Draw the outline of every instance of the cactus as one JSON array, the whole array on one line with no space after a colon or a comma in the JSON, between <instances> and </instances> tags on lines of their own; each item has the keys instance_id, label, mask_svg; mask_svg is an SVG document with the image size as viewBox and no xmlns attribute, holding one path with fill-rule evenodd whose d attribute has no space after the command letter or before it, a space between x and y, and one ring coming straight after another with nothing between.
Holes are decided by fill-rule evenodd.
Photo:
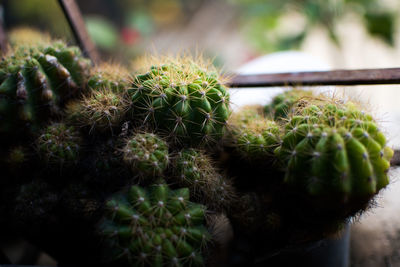
<instances>
[{"instance_id":1,"label":"cactus","mask_svg":"<svg viewBox=\"0 0 400 267\"><path fill-rule=\"evenodd\" d=\"M285 182L294 186L299 186L309 194L319 196L326 195L340 196L345 198L358 197L367 197L375 194L389 183L387 172L390 166L390 162L393 152L386 144L386 139L370 115L362 112L352 103L340 104L319 100L309 102L308 106L299 108L294 115L288 118L282 144L276 151L277 155L281 158L286 168Z\"/></svg>"},{"instance_id":2,"label":"cactus","mask_svg":"<svg viewBox=\"0 0 400 267\"><path fill-rule=\"evenodd\" d=\"M25 132L25 128L30 132L34 132L38 130L44 122L53 116L60 113L59 111L63 106L66 100L78 94L80 89L85 86L85 82L87 78L87 70L89 66L89 61L82 57L80 50L75 47L69 47L61 42L53 42L49 45L40 45L32 47L26 46L18 47L14 50L1 61L0 66L0 134L11 136L21 132Z\"/></svg>"},{"instance_id":3,"label":"cactus","mask_svg":"<svg viewBox=\"0 0 400 267\"><path fill-rule=\"evenodd\" d=\"M175 160L174 170L175 174L173 180L171 178L171 182L179 184L181 186L188 187L195 198L207 206L215 210L228 209L235 197L235 193L230 181L218 173L209 156L200 150L192 149L181 150Z\"/></svg>"},{"instance_id":4,"label":"cactus","mask_svg":"<svg viewBox=\"0 0 400 267\"><path fill-rule=\"evenodd\" d=\"M91 76L88 81L88 86L95 90L99 88L108 88L115 92L123 92L129 88L130 82L129 84L130 76L128 71L124 68L118 65L114 64L107 64L103 63L103 64L93 69Z\"/></svg>"},{"instance_id":5,"label":"cactus","mask_svg":"<svg viewBox=\"0 0 400 267\"><path fill-rule=\"evenodd\" d=\"M177 139L180 143L203 144L208 144L220 140L224 131L225 125L230 114L229 97L227 90L223 85L217 73L211 67L204 65L195 63L193 59L187 58L176 59L170 58L166 58L159 60L163 63L151 66L147 73L136 76L134 80L134 87L131 91L134 113L142 117L145 122L149 122L158 130L166 132Z\"/></svg>"},{"instance_id":6,"label":"cactus","mask_svg":"<svg viewBox=\"0 0 400 267\"><path fill-rule=\"evenodd\" d=\"M99 225L99 230L104 239L107 248L106 252L112 261L122 260L129 262L131 266L202 266L204 262L202 251L210 239L210 235L204 225L205 207L189 201L189 190L185 188L171 190L163 183L153 185L148 189L133 185L126 194L116 195L106 202L107 212L104 219Z\"/></svg>"},{"instance_id":7,"label":"cactus","mask_svg":"<svg viewBox=\"0 0 400 267\"><path fill-rule=\"evenodd\" d=\"M239 153L243 157L250 160L263 159L270 158L274 155L274 150L280 143L280 128L277 123L266 118L261 118L257 119L254 119L238 127L231 132L232 145Z\"/></svg>"},{"instance_id":8,"label":"cactus","mask_svg":"<svg viewBox=\"0 0 400 267\"><path fill-rule=\"evenodd\" d=\"M94 132L99 133L113 133L113 128L120 126L129 107L129 103L121 93L115 92L110 88L105 87L101 87L96 90L91 90L88 95L84 95L82 99L69 103L66 108L67 120L72 124L89 129L90 133Z\"/></svg>"},{"instance_id":9,"label":"cactus","mask_svg":"<svg viewBox=\"0 0 400 267\"><path fill-rule=\"evenodd\" d=\"M134 172L138 172L142 177L154 176L158 176L162 174L166 169L169 162L169 158L168 147L165 141L160 138L154 134L150 133L138 133L131 137L127 139L125 147L122 149L123 153L123 159L126 164L131 167Z\"/></svg>"},{"instance_id":10,"label":"cactus","mask_svg":"<svg viewBox=\"0 0 400 267\"><path fill-rule=\"evenodd\" d=\"M277 95L273 98L272 102L264 107L264 113L268 116L272 117L276 120L282 118L286 118L289 114L293 112L293 107L296 102L303 98L313 97L313 93L311 91L307 91L299 89L295 89L293 90L289 90Z\"/></svg>"},{"instance_id":11,"label":"cactus","mask_svg":"<svg viewBox=\"0 0 400 267\"><path fill-rule=\"evenodd\" d=\"M40 155L48 164L61 165L68 165L75 164L78 160L81 147L82 140L78 131L72 126L67 126L63 123L54 123L46 128L41 135L37 138L36 143L37 148Z\"/></svg>"}]
</instances>

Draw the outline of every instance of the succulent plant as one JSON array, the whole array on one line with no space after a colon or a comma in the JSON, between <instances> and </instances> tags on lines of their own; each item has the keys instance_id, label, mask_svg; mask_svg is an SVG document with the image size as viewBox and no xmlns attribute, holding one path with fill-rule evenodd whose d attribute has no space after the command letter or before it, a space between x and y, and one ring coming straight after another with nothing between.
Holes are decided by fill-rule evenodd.
<instances>
[{"instance_id":1,"label":"succulent plant","mask_svg":"<svg viewBox=\"0 0 400 267\"><path fill-rule=\"evenodd\" d=\"M303 98L313 97L312 91L308 91L300 89L295 89L287 91L277 95L273 98L272 102L264 107L264 112L266 115L275 119L285 118L293 111L293 107L296 102Z\"/></svg>"},{"instance_id":2,"label":"succulent plant","mask_svg":"<svg viewBox=\"0 0 400 267\"><path fill-rule=\"evenodd\" d=\"M36 143L37 148L40 155L48 164L63 165L68 165L75 164L78 160L81 147L82 140L79 132L72 126L68 126L63 123L54 123L46 128L41 135L37 138Z\"/></svg>"},{"instance_id":3,"label":"succulent plant","mask_svg":"<svg viewBox=\"0 0 400 267\"><path fill-rule=\"evenodd\" d=\"M102 133L113 133L113 129L121 125L123 121L125 113L126 113L129 107L129 103L122 93L114 92L111 88L101 87L95 90L91 90L88 95L84 95L82 99L71 102L66 106L67 120L72 124L81 127L89 129L89 132Z\"/></svg>"},{"instance_id":4,"label":"succulent plant","mask_svg":"<svg viewBox=\"0 0 400 267\"><path fill-rule=\"evenodd\" d=\"M162 183L153 185L149 188L144 188L137 186L132 186L127 193L115 196L106 202L107 212L104 219L99 225L99 230L104 239L107 248L106 252L112 261L122 260L129 262L130 266L204 266L203 249L210 240L210 235L204 224L205 208L198 204L189 201L189 190L185 188L170 190L167 185Z\"/></svg>"},{"instance_id":5,"label":"succulent plant","mask_svg":"<svg viewBox=\"0 0 400 267\"><path fill-rule=\"evenodd\" d=\"M149 68L147 73L138 75L134 78L134 87L131 91L134 113L137 114L147 122L151 124L158 130L163 131L176 138L180 143L207 144L211 141L216 141L221 138L227 121L230 114L229 99L229 95L218 74L208 66L199 64L189 58L175 59L171 58L160 59L160 64L154 65Z\"/></svg>"},{"instance_id":6,"label":"succulent plant","mask_svg":"<svg viewBox=\"0 0 400 267\"><path fill-rule=\"evenodd\" d=\"M228 209L235 197L235 192L232 185L229 180L224 177L223 175L219 174L210 157L201 150L193 149L185 149L180 151L175 160L174 169L175 174L171 181L173 183L179 184L181 186L188 187L196 200L200 201L207 206L215 210Z\"/></svg>"},{"instance_id":7,"label":"succulent plant","mask_svg":"<svg viewBox=\"0 0 400 267\"><path fill-rule=\"evenodd\" d=\"M299 186L308 193L312 195L338 195L344 197L363 197L372 196L389 183L387 172L390 166L390 162L393 152L386 144L386 139L370 115L360 111L354 103L343 104L331 103L324 101L316 100L313 105L311 100L308 106L299 108L294 115L288 118L282 144L276 151L277 155L281 158L286 168L285 182L291 185Z\"/></svg>"},{"instance_id":8,"label":"succulent plant","mask_svg":"<svg viewBox=\"0 0 400 267\"><path fill-rule=\"evenodd\" d=\"M126 164L131 167L133 171L138 172L141 176L146 178L154 176L158 176L162 174L166 169L169 163L169 159L168 146L166 142L156 135L152 133L138 133L127 139L124 148L122 149L123 153L123 159Z\"/></svg>"},{"instance_id":9,"label":"succulent plant","mask_svg":"<svg viewBox=\"0 0 400 267\"><path fill-rule=\"evenodd\" d=\"M103 63L103 64L94 68L90 77L88 81L88 86L93 89L104 88L108 88L115 92L123 92L127 90L130 86L130 75L128 71L121 66L115 64L111 64Z\"/></svg>"},{"instance_id":10,"label":"succulent plant","mask_svg":"<svg viewBox=\"0 0 400 267\"><path fill-rule=\"evenodd\" d=\"M3 58L0 64L0 134L13 135L27 130L31 132L37 131L43 123L56 114L59 114L60 109L68 99L79 94L79 90L84 87L90 62L83 57L79 49L75 47L68 47L64 43L57 41L47 45L40 45L31 47L27 46L22 46L18 47Z\"/></svg>"}]
</instances>

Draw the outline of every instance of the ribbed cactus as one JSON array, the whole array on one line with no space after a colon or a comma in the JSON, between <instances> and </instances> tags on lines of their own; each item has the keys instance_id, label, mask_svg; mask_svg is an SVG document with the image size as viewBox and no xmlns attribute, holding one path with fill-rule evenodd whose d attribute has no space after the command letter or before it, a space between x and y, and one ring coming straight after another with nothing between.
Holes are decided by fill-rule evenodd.
<instances>
[{"instance_id":1,"label":"ribbed cactus","mask_svg":"<svg viewBox=\"0 0 400 267\"><path fill-rule=\"evenodd\" d=\"M296 102L303 98L313 97L313 92L299 89L294 89L292 90L286 91L274 97L271 103L265 106L264 109L265 114L275 119L285 118L293 111L293 107Z\"/></svg>"},{"instance_id":2,"label":"ribbed cactus","mask_svg":"<svg viewBox=\"0 0 400 267\"><path fill-rule=\"evenodd\" d=\"M80 100L74 101L68 104L66 110L67 116L67 120L71 123L78 126L86 128L90 133L94 132L99 133L113 133L113 129L121 125L125 114L129 107L129 103L122 93L114 92L111 88L101 87L96 90L92 90Z\"/></svg>"},{"instance_id":3,"label":"ribbed cactus","mask_svg":"<svg viewBox=\"0 0 400 267\"><path fill-rule=\"evenodd\" d=\"M22 46L17 48L8 55L0 62L0 134L6 134L11 135L17 133L26 128L32 131L38 130L42 123L53 115L58 114L60 109L68 99L79 94L79 89L85 86L85 82L87 78L90 62L82 56L80 50L76 47L69 47L61 42L54 42L47 46L40 45L33 47Z\"/></svg>"},{"instance_id":4,"label":"ribbed cactus","mask_svg":"<svg viewBox=\"0 0 400 267\"><path fill-rule=\"evenodd\" d=\"M104 239L106 246L105 254L109 261L123 260L131 266L204 266L203 248L210 239L210 235L204 225L205 221L205 207L189 201L189 190L185 188L175 190L171 190L163 183L153 185L147 189L137 186L132 186L127 193L114 196L106 203L107 212L104 219L99 225L99 230Z\"/></svg>"},{"instance_id":5,"label":"ribbed cactus","mask_svg":"<svg viewBox=\"0 0 400 267\"><path fill-rule=\"evenodd\" d=\"M88 81L88 86L93 89L104 88L108 88L115 92L123 92L127 90L130 85L129 81L130 79L130 75L128 71L124 68L118 65L114 64L107 64L103 63L103 64L93 69L91 76Z\"/></svg>"},{"instance_id":6,"label":"ribbed cactus","mask_svg":"<svg viewBox=\"0 0 400 267\"><path fill-rule=\"evenodd\" d=\"M189 58L177 59L166 58L161 60L160 64L151 66L147 73L136 76L134 80L134 87L131 92L134 112L161 131L163 131L178 139L182 143L206 143L219 140L223 133L224 128L230 114L229 99L229 95L226 89L215 70L205 65L199 65Z\"/></svg>"},{"instance_id":7,"label":"ribbed cactus","mask_svg":"<svg viewBox=\"0 0 400 267\"><path fill-rule=\"evenodd\" d=\"M169 161L168 144L167 146L166 142L156 135L152 133L137 133L131 137L126 140L125 147L122 149L124 162L135 172L138 172L140 176L148 178L148 176L158 176L162 174L166 169L168 165Z\"/></svg>"},{"instance_id":8,"label":"ribbed cactus","mask_svg":"<svg viewBox=\"0 0 400 267\"><path fill-rule=\"evenodd\" d=\"M297 109L294 115L288 118L282 144L276 151L286 168L285 182L291 185L299 186L311 195L331 195L349 197L363 197L372 196L389 183L387 172L390 166L390 162L393 152L386 144L386 139L371 116L360 111L354 104L350 103L345 105L323 101L317 99L314 106L310 101L308 106Z\"/></svg>"},{"instance_id":9,"label":"ribbed cactus","mask_svg":"<svg viewBox=\"0 0 400 267\"><path fill-rule=\"evenodd\" d=\"M232 202L235 197L235 193L230 181L220 174L219 174L210 157L201 150L191 149L181 150L175 160L174 170L175 174L174 178L171 178L171 182L189 188L193 196L207 206L217 210L229 208Z\"/></svg>"},{"instance_id":10,"label":"ribbed cactus","mask_svg":"<svg viewBox=\"0 0 400 267\"><path fill-rule=\"evenodd\" d=\"M275 122L266 118L257 118L259 119L254 119L240 126L233 130L231 134L232 144L239 153L244 157L250 160L254 160L258 158L263 158L270 157L274 154L274 150L280 143L280 129L279 125Z\"/></svg>"},{"instance_id":11,"label":"ribbed cactus","mask_svg":"<svg viewBox=\"0 0 400 267\"><path fill-rule=\"evenodd\" d=\"M46 162L50 164L61 165L68 165L75 164L78 160L81 147L82 140L79 132L72 126L68 126L63 123L56 123L47 127L39 137L37 138L36 143L37 148L40 155Z\"/></svg>"}]
</instances>

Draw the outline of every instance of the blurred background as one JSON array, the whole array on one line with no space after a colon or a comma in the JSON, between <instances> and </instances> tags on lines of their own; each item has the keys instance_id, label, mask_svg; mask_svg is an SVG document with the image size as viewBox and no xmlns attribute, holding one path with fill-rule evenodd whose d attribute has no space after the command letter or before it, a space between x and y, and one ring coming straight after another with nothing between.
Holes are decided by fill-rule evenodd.
<instances>
[{"instance_id":1,"label":"blurred background","mask_svg":"<svg viewBox=\"0 0 400 267\"><path fill-rule=\"evenodd\" d=\"M143 53L160 53L186 51L201 51L206 57L214 58L214 64L226 70L246 73L357 68L377 68L400 67L400 1L396 0L192 0L77 0L85 19L88 31L105 59L128 64ZM400 266L400 189L395 170L392 174L394 183L386 190L372 214L364 215L352 229L352 266ZM73 43L72 35L56 0L0 0L1 7L0 14L7 29L26 25L39 28ZM369 104L370 110L381 122L383 129L389 134L391 146L400 147L400 85L387 86L367 86L318 88L347 94L351 97ZM261 90L233 91L234 98L239 99L237 105L249 103L264 103L282 88Z\"/></svg>"}]
</instances>

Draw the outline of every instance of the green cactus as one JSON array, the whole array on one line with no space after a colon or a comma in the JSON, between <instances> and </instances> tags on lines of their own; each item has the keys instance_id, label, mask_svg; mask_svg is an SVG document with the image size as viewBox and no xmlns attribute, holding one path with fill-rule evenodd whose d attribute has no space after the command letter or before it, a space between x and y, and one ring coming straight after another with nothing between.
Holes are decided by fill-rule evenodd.
<instances>
[{"instance_id":1,"label":"green cactus","mask_svg":"<svg viewBox=\"0 0 400 267\"><path fill-rule=\"evenodd\" d=\"M21 46L15 49L0 62L0 134L11 135L22 132L26 129L33 133L38 130L45 121L59 112L66 100L79 94L79 90L84 87L87 78L90 62L86 59L82 57L80 50L76 47L69 47L61 42L54 42L49 45L40 45L32 47L26 46Z\"/></svg>"},{"instance_id":2,"label":"green cactus","mask_svg":"<svg viewBox=\"0 0 400 267\"><path fill-rule=\"evenodd\" d=\"M103 64L93 69L92 74L88 81L88 86L95 90L99 88L108 88L115 92L125 92L130 85L129 81L130 79L130 75L128 71L122 67L118 65L114 64Z\"/></svg>"},{"instance_id":3,"label":"green cactus","mask_svg":"<svg viewBox=\"0 0 400 267\"><path fill-rule=\"evenodd\" d=\"M299 108L293 116L289 117L286 123L285 135L281 147L276 148L276 153L281 159L286 168L285 182L291 185L299 186L311 195L333 195L345 197L367 197L375 194L389 183L387 172L390 166L390 162L393 152L386 144L386 139L371 116L362 112L352 103L342 105L318 99L315 105Z\"/></svg>"},{"instance_id":4,"label":"green cactus","mask_svg":"<svg viewBox=\"0 0 400 267\"><path fill-rule=\"evenodd\" d=\"M46 128L41 135L37 138L36 143L37 148L40 155L48 164L61 165L69 165L76 164L78 160L81 147L82 140L78 131L72 126L67 126L63 123L54 123Z\"/></svg>"},{"instance_id":5,"label":"green cactus","mask_svg":"<svg viewBox=\"0 0 400 267\"><path fill-rule=\"evenodd\" d=\"M277 95L273 98L272 102L264 107L264 113L268 116L273 118L276 120L282 118L286 118L291 113L296 102L303 98L313 97L313 93L311 91L307 91L299 89L295 89L287 91Z\"/></svg>"},{"instance_id":6,"label":"green cactus","mask_svg":"<svg viewBox=\"0 0 400 267\"><path fill-rule=\"evenodd\" d=\"M209 156L200 150L192 149L181 150L175 160L174 170L175 174L171 181L172 183L176 183L181 186L188 187L190 190L192 195L199 201L214 210L228 209L235 198L235 194L234 189L229 180L220 174L218 173Z\"/></svg>"},{"instance_id":7,"label":"green cactus","mask_svg":"<svg viewBox=\"0 0 400 267\"><path fill-rule=\"evenodd\" d=\"M138 172L141 176L146 178L154 176L158 176L162 174L166 169L169 162L169 158L168 147L167 143L156 135L152 133L138 133L127 139L125 147L122 149L123 153L123 159L126 164L131 167L134 172Z\"/></svg>"},{"instance_id":8,"label":"green cactus","mask_svg":"<svg viewBox=\"0 0 400 267\"><path fill-rule=\"evenodd\" d=\"M279 125L275 122L266 118L260 118L251 120L246 124L244 124L238 127L231 132L232 146L238 151L241 156L250 160L261 159L273 156L274 150L280 143L280 129Z\"/></svg>"},{"instance_id":9,"label":"green cactus","mask_svg":"<svg viewBox=\"0 0 400 267\"><path fill-rule=\"evenodd\" d=\"M158 130L163 131L176 138L180 143L205 144L217 141L222 137L226 123L230 114L229 99L229 94L215 71L197 64L191 58L177 59L166 58L162 64L152 66L147 73L141 75L137 75L134 80L134 87L131 91L134 113L142 117L145 122L149 122Z\"/></svg>"},{"instance_id":10,"label":"green cactus","mask_svg":"<svg viewBox=\"0 0 400 267\"><path fill-rule=\"evenodd\" d=\"M147 189L137 186L132 186L127 193L112 197L106 204L107 213L104 219L99 225L99 230L106 244L106 252L112 261L121 260L128 261L131 266L204 266L203 249L211 237L204 225L205 221L205 207L189 201L189 190L185 188L175 190L171 190L164 184L156 184Z\"/></svg>"},{"instance_id":11,"label":"green cactus","mask_svg":"<svg viewBox=\"0 0 400 267\"><path fill-rule=\"evenodd\" d=\"M66 108L67 119L71 124L88 129L89 133L95 132L98 133L113 134L113 129L121 125L125 114L129 107L129 103L122 93L114 92L111 88L101 87L96 90L91 90L88 95L84 95L82 99L69 103Z\"/></svg>"}]
</instances>

